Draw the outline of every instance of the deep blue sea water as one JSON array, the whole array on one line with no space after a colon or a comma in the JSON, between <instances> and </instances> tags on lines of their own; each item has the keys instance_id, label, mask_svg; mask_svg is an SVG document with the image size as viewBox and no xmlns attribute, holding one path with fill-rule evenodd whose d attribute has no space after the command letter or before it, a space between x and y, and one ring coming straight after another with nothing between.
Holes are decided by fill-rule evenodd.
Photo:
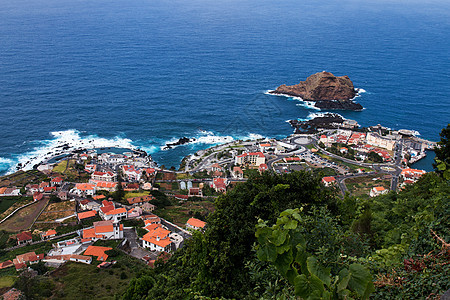
<instances>
[{"instance_id":1,"label":"deep blue sea water","mask_svg":"<svg viewBox=\"0 0 450 300\"><path fill-rule=\"evenodd\" d=\"M305 118L318 111L304 107L299 101L264 94L282 83L295 84L312 74L324 70L340 75L348 75L357 87L368 91L356 99L366 108L361 112L338 112L345 117L355 119L363 126L381 124L396 129L415 129L425 138L437 141L440 130L450 121L450 3L446 1L391 1L369 0L316 1L306 0L266 1L231 0L219 1L193 0L189 1L171 0L95 0L22 0L12 1L0 0L0 130L0 173L8 172L20 161L45 154L57 141L77 140L84 141L99 139L102 144L114 143L137 146L150 152L159 164L178 165L183 156L221 141L255 136L278 137L289 135L292 131L286 119ZM200 138L203 142L160 151L165 142L183 136Z\"/></svg>"}]
</instances>

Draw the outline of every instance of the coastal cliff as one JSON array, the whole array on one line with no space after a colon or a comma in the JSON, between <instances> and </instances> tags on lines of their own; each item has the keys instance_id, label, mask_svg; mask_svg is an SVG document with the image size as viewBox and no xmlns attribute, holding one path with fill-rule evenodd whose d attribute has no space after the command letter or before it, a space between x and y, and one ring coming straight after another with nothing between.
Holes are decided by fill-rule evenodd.
<instances>
[{"instance_id":1,"label":"coastal cliff","mask_svg":"<svg viewBox=\"0 0 450 300\"><path fill-rule=\"evenodd\" d=\"M340 76L338 77L329 72L323 71L310 76L305 80L296 85L288 86L284 84L280 86L275 90L268 92L272 94L285 95L299 97L306 101L314 101L316 107L323 109L363 110L363 106L357 103L356 103L351 100L357 95L357 91L354 87L352 82L348 76Z\"/></svg>"}]
</instances>

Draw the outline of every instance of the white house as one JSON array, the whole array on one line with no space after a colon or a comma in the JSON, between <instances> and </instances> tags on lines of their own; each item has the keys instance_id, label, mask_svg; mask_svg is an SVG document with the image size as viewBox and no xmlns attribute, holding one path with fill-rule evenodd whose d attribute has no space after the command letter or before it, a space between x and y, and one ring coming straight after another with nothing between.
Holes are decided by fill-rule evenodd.
<instances>
[{"instance_id":1,"label":"white house","mask_svg":"<svg viewBox=\"0 0 450 300\"><path fill-rule=\"evenodd\" d=\"M185 227L193 230L197 230L205 228L206 222L200 220L195 218L190 218L187 222Z\"/></svg>"},{"instance_id":2,"label":"white house","mask_svg":"<svg viewBox=\"0 0 450 300\"><path fill-rule=\"evenodd\" d=\"M144 235L142 239L143 245L144 248L148 248L151 251L157 251L161 252L164 251L169 252L172 248L172 242L169 236L171 232L170 231L163 228L160 225L155 228Z\"/></svg>"},{"instance_id":3,"label":"white house","mask_svg":"<svg viewBox=\"0 0 450 300\"><path fill-rule=\"evenodd\" d=\"M123 219L127 218L127 210L124 208L118 208L109 211L102 215L103 219L106 220L113 220L114 222L118 222Z\"/></svg>"},{"instance_id":4,"label":"white house","mask_svg":"<svg viewBox=\"0 0 450 300\"><path fill-rule=\"evenodd\" d=\"M111 219L106 221L99 221L93 223L93 227L89 228L83 230L83 239L89 239L93 241L100 239L123 239L123 225L118 223L114 223Z\"/></svg>"},{"instance_id":5,"label":"white house","mask_svg":"<svg viewBox=\"0 0 450 300\"><path fill-rule=\"evenodd\" d=\"M381 186L375 186L377 187L373 187L370 191L369 195L371 196L369 197L376 197L376 196L388 193L388 190Z\"/></svg>"}]
</instances>

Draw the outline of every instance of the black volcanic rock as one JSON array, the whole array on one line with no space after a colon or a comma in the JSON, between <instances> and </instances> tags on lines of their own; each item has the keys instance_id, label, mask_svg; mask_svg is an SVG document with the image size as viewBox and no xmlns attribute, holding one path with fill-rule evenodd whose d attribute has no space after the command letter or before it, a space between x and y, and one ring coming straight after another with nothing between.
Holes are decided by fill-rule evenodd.
<instances>
[{"instance_id":1,"label":"black volcanic rock","mask_svg":"<svg viewBox=\"0 0 450 300\"><path fill-rule=\"evenodd\" d=\"M289 121L290 125L295 128L295 133L298 134L304 133L311 134L316 133L318 128L334 129L344 122L344 118L337 114L327 113L327 114L313 118L313 119L305 121L293 120Z\"/></svg>"},{"instance_id":2,"label":"black volcanic rock","mask_svg":"<svg viewBox=\"0 0 450 300\"><path fill-rule=\"evenodd\" d=\"M172 148L173 147L189 143L195 141L195 138L190 139L186 137L182 137L177 141L173 143L166 143L166 145L163 150L167 150Z\"/></svg>"}]
</instances>

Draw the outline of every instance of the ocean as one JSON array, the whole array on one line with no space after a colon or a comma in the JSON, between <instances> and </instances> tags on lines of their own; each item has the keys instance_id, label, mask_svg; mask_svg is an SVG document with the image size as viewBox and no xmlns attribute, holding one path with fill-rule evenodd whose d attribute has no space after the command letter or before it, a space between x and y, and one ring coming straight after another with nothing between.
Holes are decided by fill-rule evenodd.
<instances>
[{"instance_id":1,"label":"ocean","mask_svg":"<svg viewBox=\"0 0 450 300\"><path fill-rule=\"evenodd\" d=\"M267 91L283 84L295 84L312 74L325 70L337 75L348 75L356 87L366 90L356 100L366 108L361 112L337 111L344 117L357 120L362 126L381 124L394 129L416 129L423 138L438 141L440 131L450 120L450 3L446 1L399 1L367 0L318 1L306 0L267 1L227 0L217 2L202 0L130 0L126 1L44 0L0 1L0 101L1 105L0 174L14 171L18 163L31 167L61 144L96 146L136 147L148 151L161 166L178 166L183 157L200 149L235 139L270 137L281 138L294 132L285 120L312 118L317 111L292 98L267 95ZM198 139L194 143L163 151L164 144L184 136Z\"/></svg>"}]
</instances>

